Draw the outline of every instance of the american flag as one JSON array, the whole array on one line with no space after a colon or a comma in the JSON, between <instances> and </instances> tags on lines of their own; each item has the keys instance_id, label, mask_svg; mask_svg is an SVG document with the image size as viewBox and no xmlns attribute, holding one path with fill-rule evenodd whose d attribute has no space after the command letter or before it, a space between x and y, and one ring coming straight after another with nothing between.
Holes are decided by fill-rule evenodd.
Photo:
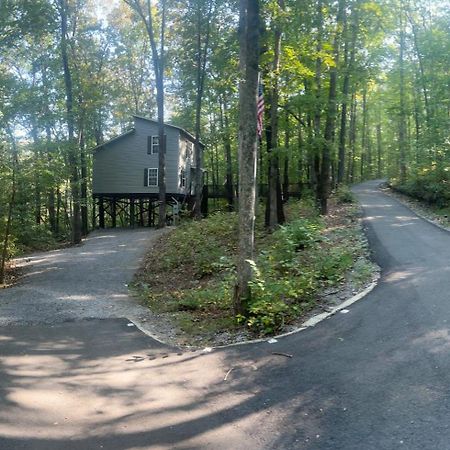
<instances>
[{"instance_id":1,"label":"american flag","mask_svg":"<svg viewBox=\"0 0 450 450\"><path fill-rule=\"evenodd\" d=\"M258 85L257 109L257 132L259 137L261 138L262 136L263 125L264 107L264 102L263 87L260 78Z\"/></svg>"}]
</instances>

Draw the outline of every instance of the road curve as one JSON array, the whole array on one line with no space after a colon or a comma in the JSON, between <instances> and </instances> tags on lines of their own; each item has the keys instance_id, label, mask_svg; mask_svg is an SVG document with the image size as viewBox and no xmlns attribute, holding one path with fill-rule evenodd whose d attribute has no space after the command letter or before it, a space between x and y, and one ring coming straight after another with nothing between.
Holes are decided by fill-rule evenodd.
<instances>
[{"instance_id":1,"label":"road curve","mask_svg":"<svg viewBox=\"0 0 450 450\"><path fill-rule=\"evenodd\" d=\"M450 443L450 234L421 219L400 203L377 189L378 182L367 182L353 189L364 208L365 224L375 259L382 268L382 276L378 286L364 299L354 304L346 314L340 313L304 332L281 339L276 343L250 344L207 352L184 352L162 346L118 319L47 326L0 328L0 445L1 449L190 449L374 449L450 449Z\"/></svg>"}]
</instances>

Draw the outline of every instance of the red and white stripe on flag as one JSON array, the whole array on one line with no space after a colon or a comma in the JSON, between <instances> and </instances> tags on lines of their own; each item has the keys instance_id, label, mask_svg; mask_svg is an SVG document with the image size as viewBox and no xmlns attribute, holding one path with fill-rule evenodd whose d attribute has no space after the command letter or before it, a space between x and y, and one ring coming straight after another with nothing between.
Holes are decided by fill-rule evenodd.
<instances>
[{"instance_id":1,"label":"red and white stripe on flag","mask_svg":"<svg viewBox=\"0 0 450 450\"><path fill-rule=\"evenodd\" d=\"M261 81L261 79L259 79L258 87L257 108L257 132L259 137L261 138L262 134L263 124L264 108L264 104L263 87Z\"/></svg>"}]
</instances>

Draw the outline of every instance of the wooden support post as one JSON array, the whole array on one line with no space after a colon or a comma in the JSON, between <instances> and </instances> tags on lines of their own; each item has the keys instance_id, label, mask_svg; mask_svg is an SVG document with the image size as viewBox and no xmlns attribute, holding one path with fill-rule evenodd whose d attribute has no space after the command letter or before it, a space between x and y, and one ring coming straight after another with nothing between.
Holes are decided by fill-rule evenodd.
<instances>
[{"instance_id":1,"label":"wooden support post","mask_svg":"<svg viewBox=\"0 0 450 450\"><path fill-rule=\"evenodd\" d=\"M104 203L104 199L101 195L99 198L99 227L103 229L105 228L105 216Z\"/></svg>"},{"instance_id":2,"label":"wooden support post","mask_svg":"<svg viewBox=\"0 0 450 450\"><path fill-rule=\"evenodd\" d=\"M148 214L147 218L148 222L148 227L152 227L152 202L150 198L148 201Z\"/></svg>"},{"instance_id":3,"label":"wooden support post","mask_svg":"<svg viewBox=\"0 0 450 450\"><path fill-rule=\"evenodd\" d=\"M130 225L133 229L135 225L135 202L133 197L130 197Z\"/></svg>"},{"instance_id":4,"label":"wooden support post","mask_svg":"<svg viewBox=\"0 0 450 450\"><path fill-rule=\"evenodd\" d=\"M111 201L111 213L112 223L112 227L115 228L117 224L117 218L116 220L117 214L117 209L116 200L114 197Z\"/></svg>"},{"instance_id":5,"label":"wooden support post","mask_svg":"<svg viewBox=\"0 0 450 450\"><path fill-rule=\"evenodd\" d=\"M144 227L144 201L141 197L139 200L139 225L142 227Z\"/></svg>"},{"instance_id":6,"label":"wooden support post","mask_svg":"<svg viewBox=\"0 0 450 450\"><path fill-rule=\"evenodd\" d=\"M151 226L155 226L156 220L156 207L154 203L152 203L151 212Z\"/></svg>"}]
</instances>

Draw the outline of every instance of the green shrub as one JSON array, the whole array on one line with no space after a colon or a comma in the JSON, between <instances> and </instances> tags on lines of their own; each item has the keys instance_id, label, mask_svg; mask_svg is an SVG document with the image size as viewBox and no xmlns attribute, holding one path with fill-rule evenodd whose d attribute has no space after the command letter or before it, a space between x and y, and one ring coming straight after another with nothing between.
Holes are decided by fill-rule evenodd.
<instances>
[{"instance_id":1,"label":"green shrub","mask_svg":"<svg viewBox=\"0 0 450 450\"><path fill-rule=\"evenodd\" d=\"M395 189L414 198L424 201L439 208L443 208L450 205L450 167L443 167L435 165L428 169L423 169L417 172L415 176L412 177L402 184L395 184L393 185Z\"/></svg>"},{"instance_id":2,"label":"green shrub","mask_svg":"<svg viewBox=\"0 0 450 450\"><path fill-rule=\"evenodd\" d=\"M46 226L42 225L32 224L28 223L27 226L15 231L17 241L20 246L22 251L37 251L46 250L56 247L57 241L50 231Z\"/></svg>"},{"instance_id":3,"label":"green shrub","mask_svg":"<svg viewBox=\"0 0 450 450\"><path fill-rule=\"evenodd\" d=\"M174 230L167 238L164 253L155 268L163 271L170 270L182 266L190 266L198 278L202 277L232 266L230 256L237 244L237 215L233 213L215 213L206 219L199 221L189 221Z\"/></svg>"},{"instance_id":4,"label":"green shrub","mask_svg":"<svg viewBox=\"0 0 450 450\"><path fill-rule=\"evenodd\" d=\"M298 219L284 226L280 226L278 230L273 233L272 238L274 242L269 251L265 255L268 260L272 261L280 267L287 269L290 268L292 262L295 258L298 251L303 250L312 246L320 240L320 233L322 226L317 220Z\"/></svg>"},{"instance_id":5,"label":"green shrub","mask_svg":"<svg viewBox=\"0 0 450 450\"><path fill-rule=\"evenodd\" d=\"M354 195L348 186L342 185L337 189L336 193L336 197L338 202L342 204L351 204L356 202L356 199Z\"/></svg>"}]
</instances>

